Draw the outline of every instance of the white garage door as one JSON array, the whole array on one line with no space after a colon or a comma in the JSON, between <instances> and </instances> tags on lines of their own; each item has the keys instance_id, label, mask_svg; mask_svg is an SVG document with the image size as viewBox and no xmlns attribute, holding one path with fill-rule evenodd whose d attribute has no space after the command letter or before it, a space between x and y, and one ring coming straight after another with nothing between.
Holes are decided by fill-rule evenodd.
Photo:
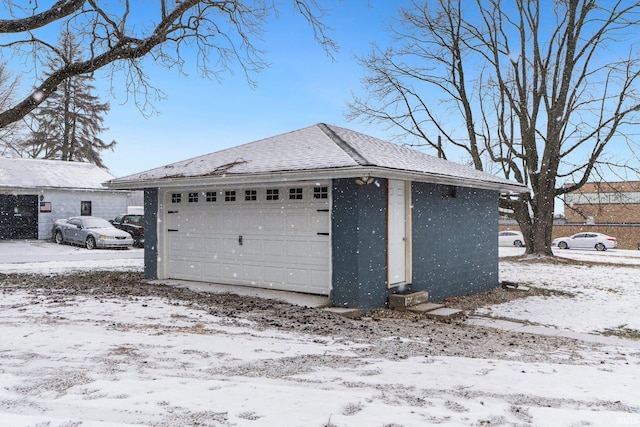
<instances>
[{"instance_id":1,"label":"white garage door","mask_svg":"<svg viewBox=\"0 0 640 427\"><path fill-rule=\"evenodd\" d=\"M275 188L204 189L184 191L168 191L165 195L165 235L167 239L165 269L166 277L180 279L252 286L328 295L330 290L330 263L331 255L330 238L329 185L291 186Z\"/></svg>"}]
</instances>

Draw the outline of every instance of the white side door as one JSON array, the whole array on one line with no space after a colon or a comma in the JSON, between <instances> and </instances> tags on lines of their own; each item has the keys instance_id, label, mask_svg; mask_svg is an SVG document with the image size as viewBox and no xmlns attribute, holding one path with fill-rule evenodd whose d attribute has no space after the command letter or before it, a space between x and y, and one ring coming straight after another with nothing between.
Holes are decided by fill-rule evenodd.
<instances>
[{"instance_id":1,"label":"white side door","mask_svg":"<svg viewBox=\"0 0 640 427\"><path fill-rule=\"evenodd\" d=\"M405 181L393 180L389 180L388 185L387 229L388 273L388 285L391 286L409 282L408 272L410 263L410 232L409 213L407 209L407 187Z\"/></svg>"}]
</instances>

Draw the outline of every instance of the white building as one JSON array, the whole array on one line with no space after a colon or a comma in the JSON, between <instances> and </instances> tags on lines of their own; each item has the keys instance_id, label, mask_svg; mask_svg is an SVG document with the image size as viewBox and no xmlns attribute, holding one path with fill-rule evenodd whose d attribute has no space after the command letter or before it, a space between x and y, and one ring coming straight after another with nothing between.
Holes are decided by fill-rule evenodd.
<instances>
[{"instance_id":1,"label":"white building","mask_svg":"<svg viewBox=\"0 0 640 427\"><path fill-rule=\"evenodd\" d=\"M73 216L90 215L111 219L127 210L128 202L131 192L110 190L101 184L114 178L109 172L93 164L88 163L16 158L0 158L0 239L50 239L53 221Z\"/></svg>"}]
</instances>

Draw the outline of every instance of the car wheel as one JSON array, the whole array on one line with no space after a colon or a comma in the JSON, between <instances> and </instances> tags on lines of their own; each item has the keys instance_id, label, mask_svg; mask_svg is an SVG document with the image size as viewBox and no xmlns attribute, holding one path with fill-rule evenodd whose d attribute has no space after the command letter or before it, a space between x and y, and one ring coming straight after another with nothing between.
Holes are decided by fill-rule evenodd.
<instances>
[{"instance_id":1,"label":"car wheel","mask_svg":"<svg viewBox=\"0 0 640 427\"><path fill-rule=\"evenodd\" d=\"M517 247L522 247L523 245L522 241L518 240L515 240L514 242L514 246Z\"/></svg>"},{"instance_id":2,"label":"car wheel","mask_svg":"<svg viewBox=\"0 0 640 427\"><path fill-rule=\"evenodd\" d=\"M595 245L595 249L598 251L604 251L606 250L606 246L602 243L598 243Z\"/></svg>"},{"instance_id":3,"label":"car wheel","mask_svg":"<svg viewBox=\"0 0 640 427\"><path fill-rule=\"evenodd\" d=\"M92 236L88 236L85 243L86 243L86 248L90 250L95 249L96 247L96 242L94 237Z\"/></svg>"},{"instance_id":4,"label":"car wheel","mask_svg":"<svg viewBox=\"0 0 640 427\"><path fill-rule=\"evenodd\" d=\"M558 247L561 249L568 249L568 246L566 242L562 241L560 243L559 241Z\"/></svg>"},{"instance_id":5,"label":"car wheel","mask_svg":"<svg viewBox=\"0 0 640 427\"><path fill-rule=\"evenodd\" d=\"M54 240L56 244L61 244L64 242L62 233L60 232L62 231L56 231L54 235Z\"/></svg>"}]
</instances>

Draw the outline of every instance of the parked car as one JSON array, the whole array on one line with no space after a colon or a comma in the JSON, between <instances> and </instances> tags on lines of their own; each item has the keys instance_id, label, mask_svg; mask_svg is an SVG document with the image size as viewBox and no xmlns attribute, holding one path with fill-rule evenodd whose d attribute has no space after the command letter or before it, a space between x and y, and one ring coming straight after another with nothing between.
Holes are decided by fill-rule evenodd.
<instances>
[{"instance_id":1,"label":"parked car","mask_svg":"<svg viewBox=\"0 0 640 427\"><path fill-rule=\"evenodd\" d=\"M130 234L113 226L106 220L102 218L90 216L80 216L55 221L52 228L52 235L55 242L59 244L66 243L75 244L84 246L88 249L101 248L130 248L133 244L133 239Z\"/></svg>"},{"instance_id":2,"label":"parked car","mask_svg":"<svg viewBox=\"0 0 640 427\"><path fill-rule=\"evenodd\" d=\"M114 219L109 221L113 226L129 233L134 240L134 246L138 246L140 247L144 246L144 229L143 225L144 221L144 215L138 214L121 214Z\"/></svg>"},{"instance_id":3,"label":"parked car","mask_svg":"<svg viewBox=\"0 0 640 427\"><path fill-rule=\"evenodd\" d=\"M517 231L503 231L498 233L498 240L499 246L507 246L524 247L524 239L522 233Z\"/></svg>"},{"instance_id":4,"label":"parked car","mask_svg":"<svg viewBox=\"0 0 640 427\"><path fill-rule=\"evenodd\" d=\"M575 234L569 237L562 237L553 240L552 245L562 249L580 248L585 249L589 249L594 248L599 251L603 251L617 247L617 239L614 237L599 233L588 233L584 232Z\"/></svg>"}]
</instances>

